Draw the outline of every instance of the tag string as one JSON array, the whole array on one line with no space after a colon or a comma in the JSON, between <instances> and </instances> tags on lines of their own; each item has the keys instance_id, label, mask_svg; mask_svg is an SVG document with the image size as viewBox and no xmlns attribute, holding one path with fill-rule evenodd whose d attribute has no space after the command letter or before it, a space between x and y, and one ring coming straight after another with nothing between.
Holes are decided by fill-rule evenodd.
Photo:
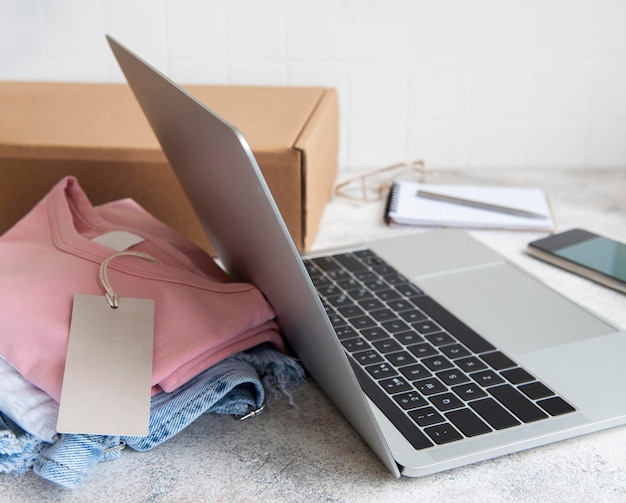
<instances>
[{"instance_id":1,"label":"tag string","mask_svg":"<svg viewBox=\"0 0 626 503\"><path fill-rule=\"evenodd\" d=\"M111 307L115 309L119 307L118 297L113 290L109 281L107 273L107 268L109 263L116 258L122 256L133 256L147 260L154 263L161 264L159 260L145 253L136 251L123 251L116 253L109 256L102 261L99 271L99 279L105 291L105 296Z\"/></svg>"}]
</instances>

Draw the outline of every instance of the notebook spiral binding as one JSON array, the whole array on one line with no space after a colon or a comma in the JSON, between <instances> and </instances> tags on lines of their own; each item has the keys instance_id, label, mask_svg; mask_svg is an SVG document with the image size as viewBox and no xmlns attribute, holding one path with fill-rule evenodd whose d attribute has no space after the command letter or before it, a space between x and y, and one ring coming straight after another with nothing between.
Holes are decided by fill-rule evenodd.
<instances>
[{"instance_id":1,"label":"notebook spiral binding","mask_svg":"<svg viewBox=\"0 0 626 503\"><path fill-rule=\"evenodd\" d=\"M390 189L386 203L384 214L384 219L387 224L392 223L392 218L390 217L390 213L396 211L399 203L398 194L398 189L399 187L397 183L393 183Z\"/></svg>"}]
</instances>

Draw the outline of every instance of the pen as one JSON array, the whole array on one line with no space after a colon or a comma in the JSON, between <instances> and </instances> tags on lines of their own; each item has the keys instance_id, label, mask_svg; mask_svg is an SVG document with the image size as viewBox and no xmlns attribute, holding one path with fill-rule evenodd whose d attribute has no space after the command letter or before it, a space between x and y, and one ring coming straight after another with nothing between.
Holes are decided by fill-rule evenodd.
<instances>
[{"instance_id":1,"label":"pen","mask_svg":"<svg viewBox=\"0 0 626 503\"><path fill-rule=\"evenodd\" d=\"M431 192L419 189L416 194L421 197L462 205L475 207L492 211L532 218L547 218L547 215L525 210L523 209L504 206L465 198Z\"/></svg>"}]
</instances>

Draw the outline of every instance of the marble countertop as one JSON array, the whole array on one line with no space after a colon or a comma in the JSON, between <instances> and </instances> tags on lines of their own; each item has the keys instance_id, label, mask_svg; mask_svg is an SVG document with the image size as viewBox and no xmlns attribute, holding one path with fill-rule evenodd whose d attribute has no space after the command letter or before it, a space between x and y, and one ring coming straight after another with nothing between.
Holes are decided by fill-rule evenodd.
<instances>
[{"instance_id":1,"label":"marble countertop","mask_svg":"<svg viewBox=\"0 0 626 503\"><path fill-rule=\"evenodd\" d=\"M394 479L311 379L292 390L298 407L291 407L285 399L273 402L264 414L244 422L221 416L203 416L171 440L144 454L125 450L120 459L98 465L80 489L65 490L30 474L19 477L0 475L0 500L15 502L45 502L126 501L148 502L245 501L326 501L330 502L471 501L512 502L516 501L569 502L583 501L626 502L626 427L619 427L418 479ZM550 198L559 231L579 226L626 242L626 170L542 171L471 171L465 174L453 171L440 173L437 181L449 183L501 183L544 187ZM575 301L589 307L616 324L626 327L626 296L529 257L523 252L527 242L541 235L527 232L471 231L473 235ZM328 205L314 249L379 238L402 232L424 232L420 229L390 229L382 223L383 203L364 204L336 198Z\"/></svg>"}]
</instances>

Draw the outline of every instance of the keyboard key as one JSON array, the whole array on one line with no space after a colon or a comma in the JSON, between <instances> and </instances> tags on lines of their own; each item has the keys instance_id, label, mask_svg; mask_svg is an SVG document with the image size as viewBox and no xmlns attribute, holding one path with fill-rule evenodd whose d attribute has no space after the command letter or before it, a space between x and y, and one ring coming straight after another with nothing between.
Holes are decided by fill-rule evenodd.
<instances>
[{"instance_id":1,"label":"keyboard key","mask_svg":"<svg viewBox=\"0 0 626 503\"><path fill-rule=\"evenodd\" d=\"M409 330L409 326L401 320L391 320L393 321L382 322L381 325L387 330L392 333L397 333L404 332Z\"/></svg>"},{"instance_id":2,"label":"keyboard key","mask_svg":"<svg viewBox=\"0 0 626 503\"><path fill-rule=\"evenodd\" d=\"M385 290L389 290L389 285L382 280L376 277L373 277L365 281L363 278L359 278L363 282L366 287L375 293L379 291Z\"/></svg>"},{"instance_id":3,"label":"keyboard key","mask_svg":"<svg viewBox=\"0 0 626 503\"><path fill-rule=\"evenodd\" d=\"M333 295L326 297L326 302L330 305L336 308L342 307L348 305L353 305L353 300L348 296L342 293L338 295Z\"/></svg>"},{"instance_id":4,"label":"keyboard key","mask_svg":"<svg viewBox=\"0 0 626 503\"><path fill-rule=\"evenodd\" d=\"M396 376L391 378L379 381L379 383L387 393L392 394L400 393L409 391L413 389L412 386L401 377L400 376Z\"/></svg>"},{"instance_id":5,"label":"keyboard key","mask_svg":"<svg viewBox=\"0 0 626 503\"><path fill-rule=\"evenodd\" d=\"M377 364L366 366L365 368L370 375L375 379L381 379L391 377L398 373L389 365L385 362Z\"/></svg>"},{"instance_id":6,"label":"keyboard key","mask_svg":"<svg viewBox=\"0 0 626 503\"><path fill-rule=\"evenodd\" d=\"M503 383L504 381L501 377L494 372L490 370L484 370L486 371L477 372L470 375L477 383L484 387L492 386Z\"/></svg>"},{"instance_id":7,"label":"keyboard key","mask_svg":"<svg viewBox=\"0 0 626 503\"><path fill-rule=\"evenodd\" d=\"M374 294L368 290L360 287L350 291L350 296L357 301L361 301L361 300L374 297Z\"/></svg>"},{"instance_id":8,"label":"keyboard key","mask_svg":"<svg viewBox=\"0 0 626 503\"><path fill-rule=\"evenodd\" d=\"M331 284L330 279L326 276L320 273L321 274L318 274L310 275L312 281L316 288L320 288L327 285Z\"/></svg>"},{"instance_id":9,"label":"keyboard key","mask_svg":"<svg viewBox=\"0 0 626 503\"><path fill-rule=\"evenodd\" d=\"M335 330L339 327L341 327L347 325L347 322L340 315L335 313L336 314L329 314L329 319L332 325Z\"/></svg>"},{"instance_id":10,"label":"keyboard key","mask_svg":"<svg viewBox=\"0 0 626 503\"><path fill-rule=\"evenodd\" d=\"M450 335L444 332L438 332L425 336L425 339L435 346L442 346L442 345L454 343L455 341Z\"/></svg>"},{"instance_id":11,"label":"keyboard key","mask_svg":"<svg viewBox=\"0 0 626 503\"><path fill-rule=\"evenodd\" d=\"M337 335L340 340L350 338L356 337L359 335L358 334L354 328L346 325L347 326L343 326L335 328L335 331Z\"/></svg>"},{"instance_id":12,"label":"keyboard key","mask_svg":"<svg viewBox=\"0 0 626 503\"><path fill-rule=\"evenodd\" d=\"M433 322L429 320L424 321L412 324L412 325L419 333L423 335L432 333L440 331L440 327Z\"/></svg>"},{"instance_id":13,"label":"keyboard key","mask_svg":"<svg viewBox=\"0 0 626 503\"><path fill-rule=\"evenodd\" d=\"M455 364L460 367L464 371L469 373L474 372L481 370L488 368L487 367L484 362L475 357L470 357L461 359L455 361Z\"/></svg>"},{"instance_id":14,"label":"keyboard key","mask_svg":"<svg viewBox=\"0 0 626 503\"><path fill-rule=\"evenodd\" d=\"M406 311L415 310L414 304L402 299L398 300L393 300L387 303L390 308L396 312L400 313Z\"/></svg>"},{"instance_id":15,"label":"keyboard key","mask_svg":"<svg viewBox=\"0 0 626 503\"><path fill-rule=\"evenodd\" d=\"M385 290L383 290L376 292L377 297L386 302L391 302L389 301L397 300L401 298L400 294L393 290L389 289Z\"/></svg>"},{"instance_id":16,"label":"keyboard key","mask_svg":"<svg viewBox=\"0 0 626 503\"><path fill-rule=\"evenodd\" d=\"M367 267L356 257L349 253L339 254L334 256L335 259L347 269L353 272L358 271L367 270Z\"/></svg>"},{"instance_id":17,"label":"keyboard key","mask_svg":"<svg viewBox=\"0 0 626 503\"><path fill-rule=\"evenodd\" d=\"M425 427L425 432L435 443L439 444L443 444L459 440L463 438L450 424L444 423L442 424L426 428Z\"/></svg>"},{"instance_id":18,"label":"keyboard key","mask_svg":"<svg viewBox=\"0 0 626 503\"><path fill-rule=\"evenodd\" d=\"M368 248L363 248L365 249L355 251L353 252L355 256L360 257L358 258L369 265L375 263L385 263L383 259L382 259L372 250Z\"/></svg>"},{"instance_id":19,"label":"keyboard key","mask_svg":"<svg viewBox=\"0 0 626 503\"><path fill-rule=\"evenodd\" d=\"M352 352L370 349L371 347L370 345L365 339L358 337L359 338L342 340L342 344L347 351Z\"/></svg>"},{"instance_id":20,"label":"keyboard key","mask_svg":"<svg viewBox=\"0 0 626 503\"><path fill-rule=\"evenodd\" d=\"M342 293L340 289L336 286L333 284L326 284L328 285L324 285L317 289L318 294L326 298L334 296L338 296Z\"/></svg>"},{"instance_id":21,"label":"keyboard key","mask_svg":"<svg viewBox=\"0 0 626 503\"><path fill-rule=\"evenodd\" d=\"M406 351L399 351L401 352L396 352L384 355L388 361L393 365L397 367L401 367L409 365L416 363L416 359Z\"/></svg>"},{"instance_id":22,"label":"keyboard key","mask_svg":"<svg viewBox=\"0 0 626 503\"><path fill-rule=\"evenodd\" d=\"M517 367L516 363L508 357L502 353L498 351L494 352L481 355L481 359L485 361L491 367L496 370L502 370L508 368Z\"/></svg>"},{"instance_id":23,"label":"keyboard key","mask_svg":"<svg viewBox=\"0 0 626 503\"><path fill-rule=\"evenodd\" d=\"M352 295L352 291L362 288L361 284L355 279L347 276L340 279L336 280L337 285Z\"/></svg>"},{"instance_id":24,"label":"keyboard key","mask_svg":"<svg viewBox=\"0 0 626 503\"><path fill-rule=\"evenodd\" d=\"M361 281L365 283L377 279L377 276L372 272L366 269L365 269L361 271L352 271L355 276Z\"/></svg>"},{"instance_id":25,"label":"keyboard key","mask_svg":"<svg viewBox=\"0 0 626 503\"><path fill-rule=\"evenodd\" d=\"M396 286L404 285L408 282L407 278L400 274L392 270L388 270L391 268L379 268L375 270L379 274L384 277L385 281L391 285Z\"/></svg>"},{"instance_id":26,"label":"keyboard key","mask_svg":"<svg viewBox=\"0 0 626 503\"><path fill-rule=\"evenodd\" d=\"M319 273L315 265L311 259L303 259L303 262L307 271L310 275Z\"/></svg>"},{"instance_id":27,"label":"keyboard key","mask_svg":"<svg viewBox=\"0 0 626 503\"><path fill-rule=\"evenodd\" d=\"M548 387L543 384L539 382L528 383L517 388L530 398L536 400L554 395L554 393Z\"/></svg>"},{"instance_id":28,"label":"keyboard key","mask_svg":"<svg viewBox=\"0 0 626 503\"><path fill-rule=\"evenodd\" d=\"M452 368L437 373L436 376L447 385L452 386L468 382L469 378L457 368Z\"/></svg>"},{"instance_id":29,"label":"keyboard key","mask_svg":"<svg viewBox=\"0 0 626 503\"><path fill-rule=\"evenodd\" d=\"M546 413L539 408L514 388L507 384L495 387L488 390L491 394L509 410L525 423L536 421L548 417Z\"/></svg>"},{"instance_id":30,"label":"keyboard key","mask_svg":"<svg viewBox=\"0 0 626 503\"><path fill-rule=\"evenodd\" d=\"M340 264L336 263L329 255L324 257L319 257L311 259L311 262L324 271L329 271L336 270L341 268Z\"/></svg>"},{"instance_id":31,"label":"keyboard key","mask_svg":"<svg viewBox=\"0 0 626 503\"><path fill-rule=\"evenodd\" d=\"M327 271L326 274L331 278L336 281L341 281L343 280L351 277L350 273L346 270L342 269L337 270Z\"/></svg>"},{"instance_id":32,"label":"keyboard key","mask_svg":"<svg viewBox=\"0 0 626 503\"><path fill-rule=\"evenodd\" d=\"M402 408L406 410L410 410L428 405L428 403L424 397L420 395L417 391L412 391L410 392L394 395L394 399Z\"/></svg>"},{"instance_id":33,"label":"keyboard key","mask_svg":"<svg viewBox=\"0 0 626 503\"><path fill-rule=\"evenodd\" d=\"M375 311L371 311L370 314L373 318L380 322L398 319L397 314L389 309L380 309Z\"/></svg>"},{"instance_id":34,"label":"keyboard key","mask_svg":"<svg viewBox=\"0 0 626 503\"><path fill-rule=\"evenodd\" d=\"M360 352L354 353L353 356L361 365L366 365L383 362L385 360L375 351L371 349Z\"/></svg>"},{"instance_id":35,"label":"keyboard key","mask_svg":"<svg viewBox=\"0 0 626 503\"><path fill-rule=\"evenodd\" d=\"M361 316L350 319L350 323L356 328L360 330L376 326L376 322L369 316L365 315L366 316Z\"/></svg>"},{"instance_id":36,"label":"keyboard key","mask_svg":"<svg viewBox=\"0 0 626 503\"><path fill-rule=\"evenodd\" d=\"M402 318L408 323L413 323L423 321L428 318L420 311L414 308L412 310L399 313Z\"/></svg>"},{"instance_id":37,"label":"keyboard key","mask_svg":"<svg viewBox=\"0 0 626 503\"><path fill-rule=\"evenodd\" d=\"M487 433L493 430L469 409L460 409L458 410L452 411L445 414L445 417L451 422L467 437L471 437Z\"/></svg>"},{"instance_id":38,"label":"keyboard key","mask_svg":"<svg viewBox=\"0 0 626 503\"><path fill-rule=\"evenodd\" d=\"M379 341L373 342L374 347L382 353L386 353L398 351L403 348L393 339L389 338L390 339L383 339Z\"/></svg>"},{"instance_id":39,"label":"keyboard key","mask_svg":"<svg viewBox=\"0 0 626 503\"><path fill-rule=\"evenodd\" d=\"M493 399L488 398L472 402L468 405L483 418L488 423L495 429L499 430L519 425L521 423Z\"/></svg>"},{"instance_id":40,"label":"keyboard key","mask_svg":"<svg viewBox=\"0 0 626 503\"><path fill-rule=\"evenodd\" d=\"M377 310L384 308L384 304L380 301L374 298L370 298L359 301L359 305L366 311L370 313Z\"/></svg>"},{"instance_id":41,"label":"keyboard key","mask_svg":"<svg viewBox=\"0 0 626 503\"><path fill-rule=\"evenodd\" d=\"M378 264L373 263L367 264L379 274L387 279L387 276L392 276L396 275L401 277L395 269L389 265L385 264L382 259L378 259Z\"/></svg>"},{"instance_id":42,"label":"keyboard key","mask_svg":"<svg viewBox=\"0 0 626 503\"><path fill-rule=\"evenodd\" d=\"M517 367L512 369L506 370L501 372L501 375L506 379L513 384L520 384L530 382L536 380L530 373L525 370L521 368Z\"/></svg>"},{"instance_id":43,"label":"keyboard key","mask_svg":"<svg viewBox=\"0 0 626 503\"><path fill-rule=\"evenodd\" d=\"M435 371L443 370L455 367L450 360L441 355L431 357L422 359L422 363L427 366L430 370Z\"/></svg>"},{"instance_id":44,"label":"keyboard key","mask_svg":"<svg viewBox=\"0 0 626 503\"><path fill-rule=\"evenodd\" d=\"M414 364L416 365L411 365L407 367L403 367L398 370L408 379L412 381L418 380L432 376L432 375L423 365L419 364Z\"/></svg>"},{"instance_id":45,"label":"keyboard key","mask_svg":"<svg viewBox=\"0 0 626 503\"><path fill-rule=\"evenodd\" d=\"M395 333L395 337L398 341L407 346L424 341L425 340L414 331L409 331L396 334Z\"/></svg>"},{"instance_id":46,"label":"keyboard key","mask_svg":"<svg viewBox=\"0 0 626 503\"><path fill-rule=\"evenodd\" d=\"M423 395L431 395L441 393L447 391L447 388L438 379L434 378L430 378L422 380L412 383Z\"/></svg>"},{"instance_id":47,"label":"keyboard key","mask_svg":"<svg viewBox=\"0 0 626 503\"><path fill-rule=\"evenodd\" d=\"M403 295L406 297L411 298L418 296L422 296L423 292L416 286L410 283L405 283L407 284L402 284L396 285L396 289Z\"/></svg>"},{"instance_id":48,"label":"keyboard key","mask_svg":"<svg viewBox=\"0 0 626 503\"><path fill-rule=\"evenodd\" d=\"M432 356L438 354L437 350L429 344L424 342L424 343L415 344L408 347L409 351L419 358L422 358Z\"/></svg>"},{"instance_id":49,"label":"keyboard key","mask_svg":"<svg viewBox=\"0 0 626 503\"><path fill-rule=\"evenodd\" d=\"M551 415L554 416L560 415L572 412L576 410L573 406L568 403L560 397L557 396L543 400L537 402L541 407Z\"/></svg>"},{"instance_id":50,"label":"keyboard key","mask_svg":"<svg viewBox=\"0 0 626 503\"><path fill-rule=\"evenodd\" d=\"M443 354L452 359L469 356L469 351L460 344L454 344L450 345L442 346L439 349Z\"/></svg>"},{"instance_id":51,"label":"keyboard key","mask_svg":"<svg viewBox=\"0 0 626 503\"><path fill-rule=\"evenodd\" d=\"M373 259L382 260L370 249L369 248L365 248L365 249L354 251L354 255L358 257L363 261L367 263L369 263L368 261Z\"/></svg>"},{"instance_id":52,"label":"keyboard key","mask_svg":"<svg viewBox=\"0 0 626 503\"><path fill-rule=\"evenodd\" d=\"M348 305L341 307L337 305L339 313L345 318L350 319L356 317L364 317L365 313L361 308L355 305Z\"/></svg>"},{"instance_id":53,"label":"keyboard key","mask_svg":"<svg viewBox=\"0 0 626 503\"><path fill-rule=\"evenodd\" d=\"M371 341L374 341L390 337L389 334L383 329L379 327L372 327L374 328L369 328L358 331L362 335L367 339Z\"/></svg>"},{"instance_id":54,"label":"keyboard key","mask_svg":"<svg viewBox=\"0 0 626 503\"><path fill-rule=\"evenodd\" d=\"M443 422L444 420L443 416L432 407L425 407L409 412L409 414L414 421L420 426L427 426Z\"/></svg>"},{"instance_id":55,"label":"keyboard key","mask_svg":"<svg viewBox=\"0 0 626 503\"><path fill-rule=\"evenodd\" d=\"M463 402L455 395L449 392L429 397L430 402L438 409L441 411L447 411L460 408L464 406Z\"/></svg>"},{"instance_id":56,"label":"keyboard key","mask_svg":"<svg viewBox=\"0 0 626 503\"><path fill-rule=\"evenodd\" d=\"M483 389L476 384L472 383L460 385L451 388L462 400L469 401L485 397L487 394Z\"/></svg>"}]
</instances>

